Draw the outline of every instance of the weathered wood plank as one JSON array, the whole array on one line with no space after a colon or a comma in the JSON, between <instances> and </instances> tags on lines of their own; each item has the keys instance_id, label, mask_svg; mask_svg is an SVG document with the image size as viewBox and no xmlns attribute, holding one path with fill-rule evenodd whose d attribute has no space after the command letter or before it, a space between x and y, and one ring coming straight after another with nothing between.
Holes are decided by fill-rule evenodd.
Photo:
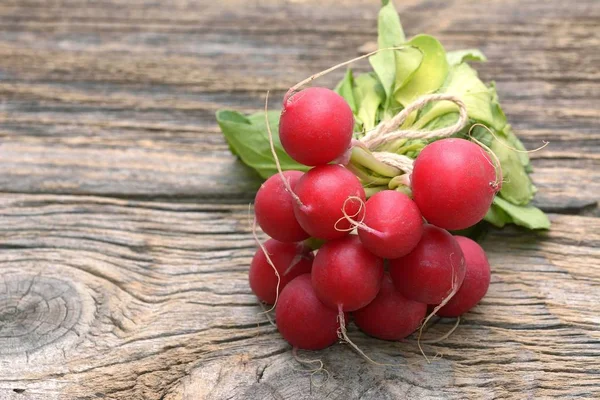
<instances>
[{"instance_id":1,"label":"weathered wood plank","mask_svg":"<svg viewBox=\"0 0 600 400\"><path fill-rule=\"evenodd\" d=\"M0 398L11 398L13 389L24 389L23 398L95 398L95 393L118 399L281 398L309 398L309 374L298 372L289 347L263 317L247 284L247 269L254 250L246 206L199 205L130 201L93 196L0 195L0 268L3 278L0 282ZM369 365L342 344L309 356L322 358L332 375L323 388L311 388L317 398L492 398L507 397L548 398L580 395L589 398L600 395L600 218L553 215L553 230L541 235L510 230L492 232L483 242L494 270L488 296L474 311L466 315L457 332L444 343L424 347L430 356L441 351L443 358L428 365L413 340L398 344L374 340L353 329L350 336L376 360L402 364L400 368L383 368ZM453 321L445 319L427 334L434 336L449 328Z\"/></svg>"},{"instance_id":2,"label":"weathered wood plank","mask_svg":"<svg viewBox=\"0 0 600 400\"><path fill-rule=\"evenodd\" d=\"M259 7L242 7L238 1L217 5L178 1L176 6L133 1L126 9L108 1L79 8L62 1L49 8L44 2L9 2L0 6L0 55L2 60L0 94L4 101L0 114L0 190L11 192L76 193L145 198L222 199L235 202L251 200L259 180L230 156L214 122L214 111L225 106L252 112L260 110L265 87L276 89L274 98L295 82L316 71L353 56L376 36L376 6L351 1L346 8L333 4L261 2ZM588 50L600 43L594 20L600 13L594 2L579 2L572 6L513 1L486 5L457 2L436 11L415 0L400 5L407 33L427 32L437 35L450 48L480 46L488 55L490 62L478 66L484 79L496 79L510 121L529 146L537 146L542 138L551 141L551 148L534 156L535 178L541 192L536 204L549 211L568 212L596 207L599 177L597 122L600 112L595 105L600 97L600 82L597 77L598 52ZM321 79L324 85L333 85L343 71ZM431 13L443 15L443 23ZM578 179L564 179L575 174Z\"/></svg>"},{"instance_id":3,"label":"weathered wood plank","mask_svg":"<svg viewBox=\"0 0 600 400\"><path fill-rule=\"evenodd\" d=\"M308 373L298 372L287 345L264 319L247 285L247 269L255 247L249 231L247 206L260 181L230 155L214 121L214 111L225 106L249 112L261 111L264 88L272 88L274 99L303 77L367 50L375 39L377 4L355 0L291 2L229 0L225 2L187 1L152 2L145 0L86 2L79 0L4 0L0 6L0 323L0 399L46 399L353 398L376 399L419 398L600 398L600 250L598 198L600 193L599 76L600 3L593 0L573 2L519 0L480 2L457 1L438 3L409 0L398 4L407 34L426 32L438 36L448 49L480 47L491 61L476 66L484 80L495 79L508 118L529 148L549 139L550 147L532 156L539 193L535 203L547 210L583 216L553 215L553 230L540 236L515 229L491 232L484 242L494 270L489 294L445 343L425 347L428 354L443 353L443 358L427 365L413 340L398 344L376 341L351 328L350 336L376 360L403 365L386 369L369 365L342 344L310 356L322 358L332 377L322 388L311 387ZM453 321L441 320L427 335L436 336L447 330ZM322 85L333 86L343 71L321 78Z\"/></svg>"}]
</instances>

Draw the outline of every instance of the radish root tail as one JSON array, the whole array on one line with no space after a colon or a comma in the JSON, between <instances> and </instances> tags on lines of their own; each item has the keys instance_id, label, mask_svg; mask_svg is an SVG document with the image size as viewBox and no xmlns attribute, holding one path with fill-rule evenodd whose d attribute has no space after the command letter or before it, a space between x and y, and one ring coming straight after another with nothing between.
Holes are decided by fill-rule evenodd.
<instances>
[{"instance_id":1,"label":"radish root tail","mask_svg":"<svg viewBox=\"0 0 600 400\"><path fill-rule=\"evenodd\" d=\"M276 293L275 301L270 309L259 314L267 314L275 309L278 299L281 280L280 274L272 261L268 252L264 246L258 238L256 231L256 227L257 223L256 221L256 217L254 217L252 225L252 233L255 241L262 251L268 263L272 268L277 278Z\"/></svg>"},{"instance_id":2,"label":"radish root tail","mask_svg":"<svg viewBox=\"0 0 600 400\"><path fill-rule=\"evenodd\" d=\"M270 147L276 166L277 170L286 189L290 194L294 200L300 207L304 207L304 206L301 200L298 196L292 189L289 182L284 175L283 171L274 146L273 135L271 130L269 121L268 116L268 107L269 91L267 91L265 99L265 106L264 110L265 116L265 121L268 134L269 141Z\"/></svg>"},{"instance_id":3,"label":"radish root tail","mask_svg":"<svg viewBox=\"0 0 600 400\"><path fill-rule=\"evenodd\" d=\"M311 372L310 377L311 393L313 386L320 387L326 384L330 377L329 371L324 367L324 362L320 359L309 359L301 358L297 353L298 348L294 347L292 351L292 355L297 362L302 365L308 367L308 369L303 369L300 371L307 372ZM319 384L316 384L314 381L315 375L321 373L322 373L324 377L323 381ZM316 367L309 367L316 364Z\"/></svg>"},{"instance_id":4,"label":"radish root tail","mask_svg":"<svg viewBox=\"0 0 600 400\"><path fill-rule=\"evenodd\" d=\"M477 124L473 124L469 130L468 134L472 140L485 150L493 158L495 165L493 165L496 171L496 182L490 182L490 186L497 191L499 187L500 182L503 181L503 175L500 161L494 152L487 146L473 136L472 133L475 127L481 127L488 131L501 145L513 151L520 153L531 153L539 151L543 149L550 144L548 141L543 140L543 145L533 150L520 150L515 148L511 146L501 139L494 133L492 129L480 123L475 123Z\"/></svg>"},{"instance_id":5,"label":"radish root tail","mask_svg":"<svg viewBox=\"0 0 600 400\"><path fill-rule=\"evenodd\" d=\"M342 232L346 232L351 231L361 224L364 218L364 214L360 221L353 219L358 216L361 212L365 206L364 202L360 197L356 196L349 196L344 202L341 210L343 214L343 217L339 218L334 225L334 228L338 231ZM346 207L349 201L355 201L359 203L359 207L355 213L350 215L346 211ZM352 225L348 228L341 228L337 225L343 221L348 221Z\"/></svg>"},{"instance_id":6,"label":"radish root tail","mask_svg":"<svg viewBox=\"0 0 600 400\"><path fill-rule=\"evenodd\" d=\"M486 145L474 137L472 134L473 129L477 126L481 126L493 135L495 136L491 129L484 125L479 123L473 125L469 130L468 134L472 140L481 147L492 157L493 163L491 164L495 171L495 182L490 182L490 186L496 191L500 188L500 184L503 179L503 173L500 161L496 154Z\"/></svg>"},{"instance_id":7,"label":"radish root tail","mask_svg":"<svg viewBox=\"0 0 600 400\"><path fill-rule=\"evenodd\" d=\"M381 49L376 50L366 54L362 55L341 63L329 68L314 74L300 82L290 88L284 97L284 103L299 89L304 86L316 79L329 73L337 69L355 62L369 57L383 51L398 50L404 49L404 46L397 47L392 47Z\"/></svg>"},{"instance_id":8,"label":"radish root tail","mask_svg":"<svg viewBox=\"0 0 600 400\"><path fill-rule=\"evenodd\" d=\"M452 284L451 291L446 298L444 298L442 302L434 308L430 314L426 317L420 327L417 340L417 344L420 351L428 363L431 363L431 361L427 356L425 352L422 347L422 343L425 343L421 339L423 332L424 327L426 326L428 322L442 307L448 303L451 299L458 291L460 286L457 284L458 276L455 272L454 264L452 262L452 257L455 253L450 253L450 261L452 268ZM458 326L460 319L458 319L456 326L446 335L437 341L443 340L450 336L450 334L454 332Z\"/></svg>"},{"instance_id":9,"label":"radish root tail","mask_svg":"<svg viewBox=\"0 0 600 400\"><path fill-rule=\"evenodd\" d=\"M338 331L338 337L340 341L349 345L354 350L370 363L374 365L386 367L397 367L401 366L400 364L380 363L373 360L348 337L347 332L345 320L345 316L341 306L341 304L338 308L338 316L337 318L339 326Z\"/></svg>"},{"instance_id":10,"label":"radish root tail","mask_svg":"<svg viewBox=\"0 0 600 400\"><path fill-rule=\"evenodd\" d=\"M261 313L259 313L259 315L264 314L266 317L268 321L272 326L276 327L276 325L270 314L271 311L266 308L264 303L258 299L257 298L259 306L262 308L263 312Z\"/></svg>"},{"instance_id":11,"label":"radish root tail","mask_svg":"<svg viewBox=\"0 0 600 400\"><path fill-rule=\"evenodd\" d=\"M457 329L459 325L461 320L460 315L456 320L454 325L453 326L447 333L440 337L435 339L425 340L421 340L421 343L426 344L433 344L438 343L446 339L451 336L453 332Z\"/></svg>"},{"instance_id":12,"label":"radish root tail","mask_svg":"<svg viewBox=\"0 0 600 400\"><path fill-rule=\"evenodd\" d=\"M356 228L360 228L378 236L382 236L382 232L376 230L366 225L363 221L365 217L365 213L363 213L361 221L353 219L358 216L362 211L365 206L365 202L361 198L357 196L350 196L343 202L342 209L343 217L339 218L334 225L334 227L337 231L344 232L352 231ZM346 211L346 207L349 201L355 201L359 203L359 208L355 213L350 215ZM343 221L347 221L350 223L350 227L346 228L342 228L338 227L338 224Z\"/></svg>"},{"instance_id":13,"label":"radish root tail","mask_svg":"<svg viewBox=\"0 0 600 400\"><path fill-rule=\"evenodd\" d=\"M480 126L487 130L500 144L509 149L519 153L531 153L539 151L543 149L548 146L551 142L544 140L542 140L543 145L535 149L531 150L521 150L513 147L508 144L504 141L499 138L490 128L480 123L476 123L470 128L469 132L469 136L473 137L471 134L472 130L477 126Z\"/></svg>"}]
</instances>

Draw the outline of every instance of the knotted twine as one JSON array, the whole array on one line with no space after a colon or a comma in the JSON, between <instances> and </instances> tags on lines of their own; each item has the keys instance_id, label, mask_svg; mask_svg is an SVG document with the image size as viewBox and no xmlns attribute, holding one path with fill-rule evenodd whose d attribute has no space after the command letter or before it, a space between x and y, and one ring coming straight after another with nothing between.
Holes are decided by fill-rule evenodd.
<instances>
[{"instance_id":1,"label":"knotted twine","mask_svg":"<svg viewBox=\"0 0 600 400\"><path fill-rule=\"evenodd\" d=\"M358 141L362 145L371 151L374 157L381 162L401 170L409 174L412 172L413 164L413 160L409 157L389 152L375 150L380 146L394 140L403 138L408 139L427 139L448 137L462 130L466 125L468 121L467 108L463 101L457 96L446 94L431 94L422 96L410 104L400 112L390 119L382 122ZM415 111L419 110L429 103L437 101L451 101L457 105L459 113L459 117L456 123L450 126L433 130L424 130L398 129L406 120L409 115Z\"/></svg>"}]
</instances>

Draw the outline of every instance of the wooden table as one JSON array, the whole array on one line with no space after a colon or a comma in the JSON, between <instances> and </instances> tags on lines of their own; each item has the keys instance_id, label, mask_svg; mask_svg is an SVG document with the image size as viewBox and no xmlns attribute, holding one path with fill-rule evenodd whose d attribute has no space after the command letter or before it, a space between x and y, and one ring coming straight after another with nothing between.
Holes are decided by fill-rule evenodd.
<instances>
[{"instance_id":1,"label":"wooden table","mask_svg":"<svg viewBox=\"0 0 600 400\"><path fill-rule=\"evenodd\" d=\"M483 242L493 266L491 289L481 305L465 316L456 332L445 342L424 347L429 356L440 353L443 357L428 365L412 339L404 343L381 342L351 328L350 337L376 361L400 364L395 369L371 366L344 344L302 357L321 358L332 376L322 387L310 386L310 376L293 360L290 349L260 312L247 283L247 269L255 248L248 224L248 205L261 181L230 154L213 116L217 109L227 107L250 112L260 110L267 87L280 99L287 87L317 71L360 54L376 37L377 2L320 0L294 1L164 1L4 0L0 8L0 399L281 399L326 398L331 399L600 398L600 212L596 204L600 193L600 27L600 1L520 0L422 2L413 0L397 2L408 35L424 32L438 36L448 49L478 47L486 53L490 62L476 66L485 80L495 79L508 118L529 149L548 139L550 147L532 154L538 206L551 213L552 230L535 234L514 228L492 231ZM427 335L440 335L451 327L452 320L441 320ZM344 73L339 71L321 79L319 83L331 87Z\"/></svg>"}]
</instances>

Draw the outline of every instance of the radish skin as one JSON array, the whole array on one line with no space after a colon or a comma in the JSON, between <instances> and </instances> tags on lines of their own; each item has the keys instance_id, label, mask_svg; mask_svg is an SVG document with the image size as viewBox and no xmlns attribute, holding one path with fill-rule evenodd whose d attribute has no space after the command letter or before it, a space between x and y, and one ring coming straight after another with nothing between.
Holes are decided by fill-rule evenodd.
<instances>
[{"instance_id":1,"label":"radish skin","mask_svg":"<svg viewBox=\"0 0 600 400\"><path fill-rule=\"evenodd\" d=\"M390 190L384 190L372 196L366 203L365 216L362 222L358 227L358 234L365 247L379 257L391 259L404 256L414 249L420 240L423 232L423 222L421 214L416 204L405 194Z\"/></svg>"},{"instance_id":2,"label":"radish skin","mask_svg":"<svg viewBox=\"0 0 600 400\"><path fill-rule=\"evenodd\" d=\"M329 89L321 87L310 87L295 93L288 93L284 99L279 128L279 133L282 145L286 152L295 160L303 165L314 166L326 164L341 156L349 147L351 142L354 124L354 117L351 109L343 97Z\"/></svg>"},{"instance_id":3,"label":"radish skin","mask_svg":"<svg viewBox=\"0 0 600 400\"><path fill-rule=\"evenodd\" d=\"M286 341L296 348L310 350L317 350L325 348L335 343L338 338L338 313L322 304L317 297L311 283L310 274L303 274L291 281L281 293L276 310L276 322L278 330Z\"/></svg>"},{"instance_id":4,"label":"radish skin","mask_svg":"<svg viewBox=\"0 0 600 400\"><path fill-rule=\"evenodd\" d=\"M258 224L265 233L271 237L281 242L296 242L304 240L308 238L309 234L305 232L297 221L294 212L294 200L288 191L282 179L287 179L292 190L298 181L305 173L299 171L291 170L283 172L283 176L277 174L272 176L262 184L257 193L255 199L255 213Z\"/></svg>"},{"instance_id":5,"label":"radish skin","mask_svg":"<svg viewBox=\"0 0 600 400\"><path fill-rule=\"evenodd\" d=\"M458 243L450 233L433 225L425 224L423 236L414 250L406 256L396 259L390 260L390 275L397 289L406 297L412 300L427 304L440 304L452 292L453 288L459 288L465 276L465 263L462 251Z\"/></svg>"},{"instance_id":6,"label":"radish skin","mask_svg":"<svg viewBox=\"0 0 600 400\"><path fill-rule=\"evenodd\" d=\"M489 287L491 275L490 266L484 251L477 243L468 238L460 236L454 236L462 250L465 258L466 271L464 280L458 291L436 314L443 317L457 317L467 312L471 309L476 306L485 295Z\"/></svg>"},{"instance_id":7,"label":"radish skin","mask_svg":"<svg viewBox=\"0 0 600 400\"><path fill-rule=\"evenodd\" d=\"M375 299L365 307L354 312L353 314L355 323L361 330L369 335L379 339L388 340L400 340L406 337L412 333L418 328L426 314L428 305L407 299L395 288L390 276L386 274L383 280L380 291Z\"/></svg>"},{"instance_id":8,"label":"radish skin","mask_svg":"<svg viewBox=\"0 0 600 400\"><path fill-rule=\"evenodd\" d=\"M339 165L324 165L313 168L301 177L294 190L299 199L301 204L295 203L294 208L295 215L301 227L314 238L329 240L340 238L347 235L352 228L351 223L344 218L344 213L360 219L364 213L363 204L365 200L365 192L358 178L350 171ZM357 201L346 201L350 198L357 198Z\"/></svg>"},{"instance_id":9,"label":"radish skin","mask_svg":"<svg viewBox=\"0 0 600 400\"><path fill-rule=\"evenodd\" d=\"M495 195L500 189L500 182L496 176L496 169L489 155L479 145L463 139L450 138L436 141L426 146L416 158L411 179L413 198L423 216L429 223L445 229L458 230L470 227L483 219L489 208Z\"/></svg>"},{"instance_id":10,"label":"radish skin","mask_svg":"<svg viewBox=\"0 0 600 400\"><path fill-rule=\"evenodd\" d=\"M279 293L292 280L301 274L310 273L314 257L311 249L302 243L285 243L277 241L273 239L269 239L263 245L268 254L280 277L279 286ZM268 304L274 304L277 297L278 278L263 251L260 247L256 252L252 261L249 272L249 281L251 289L260 300Z\"/></svg>"},{"instance_id":11,"label":"radish skin","mask_svg":"<svg viewBox=\"0 0 600 400\"><path fill-rule=\"evenodd\" d=\"M312 284L319 299L328 307L334 310L341 310L345 312L355 311L369 304L376 296L380 289L384 271L383 260L370 252L361 244L358 236L353 235L325 243L318 252L313 264L312 277Z\"/></svg>"}]
</instances>

